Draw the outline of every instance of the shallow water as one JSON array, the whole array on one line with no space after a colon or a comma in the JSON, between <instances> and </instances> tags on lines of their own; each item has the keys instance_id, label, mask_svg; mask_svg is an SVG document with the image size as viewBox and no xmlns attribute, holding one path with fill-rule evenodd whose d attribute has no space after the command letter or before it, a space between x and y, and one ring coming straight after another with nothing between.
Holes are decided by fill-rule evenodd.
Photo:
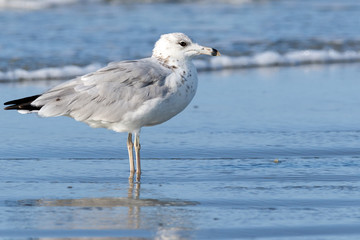
<instances>
[{"instance_id":1,"label":"shallow water","mask_svg":"<svg viewBox=\"0 0 360 240\"><path fill-rule=\"evenodd\" d=\"M120 0L105 1L99 0L27 0L0 1L1 36L0 41L0 81L7 84L0 84L0 102L40 93L67 78L93 71L111 61L147 57L160 34L180 31L188 34L201 44L218 48L223 57L197 59L195 63L201 71L199 75L199 88L194 100L185 111L164 124L143 129L141 137L143 174L140 182L129 182L126 136L103 129L92 129L84 124L65 117L45 119L32 115L21 115L11 111L0 111L0 239L155 239L285 239L354 240L360 238L360 113L359 108L360 42L359 23L360 3L356 0L303 1L299 0L261 1L244 0L194 1L138 1L134 4Z\"/></svg>"},{"instance_id":2,"label":"shallow water","mask_svg":"<svg viewBox=\"0 0 360 240\"><path fill-rule=\"evenodd\" d=\"M34 115L22 115L9 111L1 111L0 128L2 135L0 142L0 161L2 172L0 179L0 236L4 239L51 238L102 238L107 237L131 239L358 239L360 235L360 131L359 127L360 113L358 109L360 84L358 80L359 64L340 65L253 69L235 71L207 72L199 74L200 83L196 98L185 111L168 122L161 125L143 129L141 137L143 174L140 183L129 183L126 144L126 134L118 134L102 129L92 129L83 124L67 118L42 119ZM51 82L31 84L2 84L0 90L0 101L38 93L48 88Z\"/></svg>"},{"instance_id":3,"label":"shallow water","mask_svg":"<svg viewBox=\"0 0 360 240\"><path fill-rule=\"evenodd\" d=\"M360 235L359 220L359 161L353 157L312 159L294 158L275 163L268 159L206 159L202 160L148 159L143 161L145 169L142 183L127 184L127 161L117 159L47 160L0 160L6 172L1 178L3 192L0 199L2 214L0 235L7 237L48 237L52 238L71 237L119 237L175 239L250 239L302 237L304 239L337 239L343 237L356 240Z\"/></svg>"},{"instance_id":4,"label":"shallow water","mask_svg":"<svg viewBox=\"0 0 360 240\"><path fill-rule=\"evenodd\" d=\"M267 157L277 158L293 156L357 156L360 152L359 132L360 112L358 108L360 83L357 77L360 70L358 63L348 65L339 65L252 69L237 71L207 72L199 74L199 89L193 101L185 111L171 120L161 125L143 129L141 137L144 158L212 158ZM5 112L1 111L0 123L4 138L0 139L0 150L4 157L17 158L25 157L100 158L128 158L125 146L126 134L120 134L101 129L91 129L86 125L67 118L40 118L35 115L22 115L9 111ZM7 100L40 93L50 87L38 85L39 87L2 84L1 89L1 102Z\"/></svg>"}]
</instances>

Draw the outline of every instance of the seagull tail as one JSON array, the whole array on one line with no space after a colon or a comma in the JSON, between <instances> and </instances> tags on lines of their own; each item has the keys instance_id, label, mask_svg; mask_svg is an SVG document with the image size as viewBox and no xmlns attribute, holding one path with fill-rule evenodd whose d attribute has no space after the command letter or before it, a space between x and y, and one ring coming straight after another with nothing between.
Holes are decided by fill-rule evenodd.
<instances>
[{"instance_id":1,"label":"seagull tail","mask_svg":"<svg viewBox=\"0 0 360 240\"><path fill-rule=\"evenodd\" d=\"M42 95L35 95L33 96L27 97L10 101L4 103L4 105L11 105L6 107L5 106L4 110L17 110L21 113L27 113L36 112L40 110L42 106L36 106L32 105L32 102Z\"/></svg>"}]
</instances>

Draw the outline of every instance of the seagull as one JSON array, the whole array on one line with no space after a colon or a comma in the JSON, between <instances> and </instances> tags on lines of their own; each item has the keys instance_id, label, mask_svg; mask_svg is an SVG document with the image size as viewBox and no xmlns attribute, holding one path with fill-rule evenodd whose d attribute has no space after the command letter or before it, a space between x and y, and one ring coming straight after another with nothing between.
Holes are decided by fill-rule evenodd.
<instances>
[{"instance_id":1,"label":"seagull","mask_svg":"<svg viewBox=\"0 0 360 240\"><path fill-rule=\"evenodd\" d=\"M130 177L134 176L135 169L134 162L134 151L135 149L136 170L137 178L140 179L141 172L140 155L140 132L142 127L160 124L172 118L186 108L193 98L196 92L198 82L197 71L192 61L193 57L203 54L214 56L220 56L220 52L213 48L205 47L193 42L191 38L182 33L171 33L161 35L160 39L155 43L151 57L141 59L109 63L107 66L96 71L73 79L56 86L42 94L5 102L4 105L9 105L4 110L17 110L21 113L36 113L42 117L68 116L78 121L83 122L94 128L106 128L118 132L128 132L127 145L130 169Z\"/></svg>"}]
</instances>

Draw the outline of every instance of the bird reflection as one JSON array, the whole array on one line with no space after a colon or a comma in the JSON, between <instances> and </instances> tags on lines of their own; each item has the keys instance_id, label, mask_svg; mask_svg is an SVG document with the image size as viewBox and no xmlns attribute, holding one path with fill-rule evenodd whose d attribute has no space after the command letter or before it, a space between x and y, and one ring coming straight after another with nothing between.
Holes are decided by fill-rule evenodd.
<instances>
[{"instance_id":1,"label":"bird reflection","mask_svg":"<svg viewBox=\"0 0 360 240\"><path fill-rule=\"evenodd\" d=\"M136 172L136 175L134 172L130 172L129 180L129 184L135 183L134 182L134 177L136 181L136 182L140 183L141 178L141 174L140 172Z\"/></svg>"},{"instance_id":2,"label":"bird reflection","mask_svg":"<svg viewBox=\"0 0 360 240\"><path fill-rule=\"evenodd\" d=\"M130 226L134 226L137 230L140 226L139 227L140 217L140 206L136 205L130 205L128 208L128 225ZM140 174L139 174L137 178L137 182L134 183L134 176L130 176L132 175L130 174L129 182L128 195L128 199L139 200L140 196L140 186L141 188L140 181Z\"/></svg>"},{"instance_id":3,"label":"bird reflection","mask_svg":"<svg viewBox=\"0 0 360 240\"><path fill-rule=\"evenodd\" d=\"M101 236L106 236L110 233L115 236L125 236L132 239L154 238L155 239L191 239L191 233L194 228L194 223L192 220L192 210L183 207L200 204L197 202L175 199L163 198L159 199L151 198L141 198L141 185L139 181L134 181L132 177L126 187L117 186L123 189L123 197L111 197L67 199L30 199L11 201L6 202L9 206L22 208L33 213L30 218L27 218L26 227L30 229L35 229L35 232L39 234L38 239L44 240L48 238L42 236L42 230L46 231L45 235L49 234L53 235L52 240L64 239L57 235L59 230L67 230L60 236L67 236L67 239L83 239L86 234L86 239L102 239ZM151 195L151 187L146 186L146 193ZM93 230L94 236L88 236L88 230ZM174 208L170 210L173 205L175 207L182 206L182 208ZM74 234L81 237L74 237ZM77 189L76 185L73 190ZM142 234L140 238L138 234Z\"/></svg>"},{"instance_id":4,"label":"bird reflection","mask_svg":"<svg viewBox=\"0 0 360 240\"><path fill-rule=\"evenodd\" d=\"M38 222L46 222L47 228L54 229L59 227L73 229L157 229L161 226L167 225L169 221L174 222L182 222L188 229L191 225L185 224L189 222L188 217L184 217L182 212L178 214L173 211L161 211L162 207L198 205L197 202L166 198L162 199L144 198L140 198L141 188L141 183L138 181L133 181L131 177L128 184L127 192L123 192L125 196L121 197L82 198L75 199L25 200L17 204L29 206L46 207L44 211L50 213L37 216L41 218L45 216L53 218L52 222L47 219L38 219ZM50 208L52 207L64 207L62 208Z\"/></svg>"}]
</instances>

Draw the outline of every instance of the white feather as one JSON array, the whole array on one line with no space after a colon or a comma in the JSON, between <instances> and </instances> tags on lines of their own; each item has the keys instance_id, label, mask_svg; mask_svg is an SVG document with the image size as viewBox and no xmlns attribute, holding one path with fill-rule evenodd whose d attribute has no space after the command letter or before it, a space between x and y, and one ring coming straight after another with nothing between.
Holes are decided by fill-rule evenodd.
<instances>
[{"instance_id":1,"label":"white feather","mask_svg":"<svg viewBox=\"0 0 360 240\"><path fill-rule=\"evenodd\" d=\"M197 86L197 72L191 60L193 56L200 54L205 48L194 43L186 35L179 33L162 35L155 45L152 57L133 61L127 61L111 63L106 67L97 71L69 81L55 87L42 95L31 104L42 108L38 113L41 117L64 116L69 116L78 121L84 122L93 127L99 127L108 128L118 132L139 132L141 127L159 124L171 118L183 110L190 102L195 94ZM187 46L182 46L180 42L185 42Z\"/></svg>"}]
</instances>

